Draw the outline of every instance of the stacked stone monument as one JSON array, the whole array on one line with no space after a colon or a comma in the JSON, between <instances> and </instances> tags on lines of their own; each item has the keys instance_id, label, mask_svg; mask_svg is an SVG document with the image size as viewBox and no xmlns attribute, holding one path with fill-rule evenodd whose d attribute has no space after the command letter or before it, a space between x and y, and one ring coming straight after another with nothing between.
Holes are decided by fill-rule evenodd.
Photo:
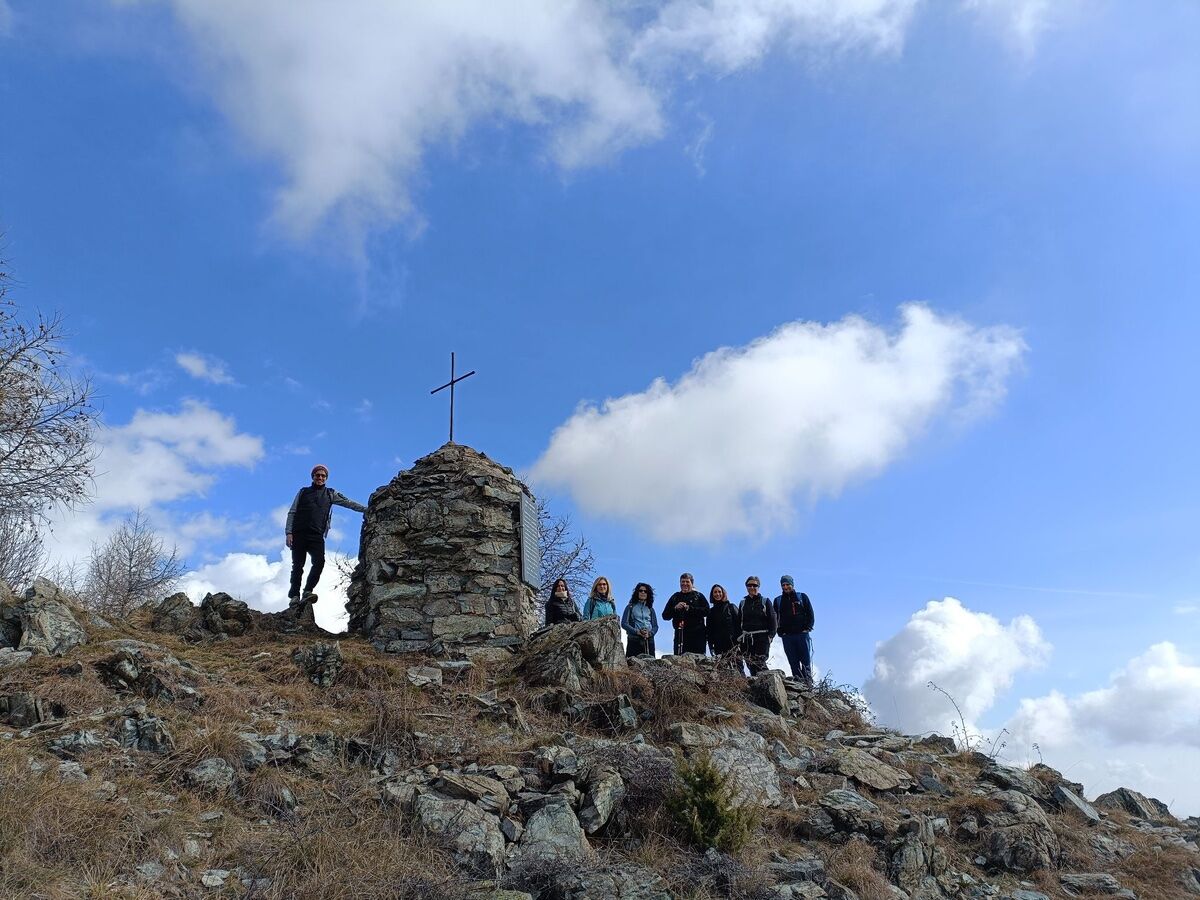
<instances>
[{"instance_id":1,"label":"stacked stone monument","mask_svg":"<svg viewBox=\"0 0 1200 900\"><path fill-rule=\"evenodd\" d=\"M537 627L534 588L522 581L521 552L521 496L533 497L511 471L466 445L447 443L371 494L364 519L359 558L348 593L349 629L368 637L378 648L390 652L435 651L450 644L500 647L518 645Z\"/></svg>"}]
</instances>

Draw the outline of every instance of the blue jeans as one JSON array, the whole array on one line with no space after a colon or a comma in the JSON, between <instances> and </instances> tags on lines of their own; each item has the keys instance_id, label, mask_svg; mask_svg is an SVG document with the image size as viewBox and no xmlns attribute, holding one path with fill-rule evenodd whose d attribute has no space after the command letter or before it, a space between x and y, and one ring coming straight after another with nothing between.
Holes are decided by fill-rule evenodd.
<instances>
[{"instance_id":1,"label":"blue jeans","mask_svg":"<svg viewBox=\"0 0 1200 900\"><path fill-rule=\"evenodd\" d=\"M812 684L812 645L810 632L795 634L786 634L780 635L784 651L788 660L793 677L810 685Z\"/></svg>"}]
</instances>

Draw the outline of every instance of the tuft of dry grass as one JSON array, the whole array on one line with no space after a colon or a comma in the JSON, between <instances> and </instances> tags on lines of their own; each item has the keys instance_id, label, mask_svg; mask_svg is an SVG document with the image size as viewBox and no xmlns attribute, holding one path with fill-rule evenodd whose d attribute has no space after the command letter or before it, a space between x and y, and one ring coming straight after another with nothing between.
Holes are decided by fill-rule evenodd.
<instances>
[{"instance_id":1,"label":"tuft of dry grass","mask_svg":"<svg viewBox=\"0 0 1200 900\"><path fill-rule=\"evenodd\" d=\"M893 896L890 884L885 876L885 864L877 849L867 841L855 838L839 846L823 845L818 851L824 861L828 877L853 890L861 900L889 900Z\"/></svg>"}]
</instances>

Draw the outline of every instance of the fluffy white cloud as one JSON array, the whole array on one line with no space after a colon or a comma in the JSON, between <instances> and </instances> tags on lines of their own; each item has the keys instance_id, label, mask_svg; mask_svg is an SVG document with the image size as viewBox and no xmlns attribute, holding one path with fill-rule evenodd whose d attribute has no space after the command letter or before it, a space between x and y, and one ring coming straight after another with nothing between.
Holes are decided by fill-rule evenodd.
<instances>
[{"instance_id":1,"label":"fluffy white cloud","mask_svg":"<svg viewBox=\"0 0 1200 900\"><path fill-rule=\"evenodd\" d=\"M76 510L59 510L46 545L52 563L67 565L86 556L92 544L103 540L121 517L135 509L144 508L156 530L187 553L196 541L227 533L236 526L208 514L178 520L165 511L172 501L204 493L214 482L220 468L252 466L264 456L262 438L239 431L234 419L196 401L185 401L178 412L138 410L127 425L103 428L98 435L100 449L92 502Z\"/></svg>"},{"instance_id":2,"label":"fluffy white cloud","mask_svg":"<svg viewBox=\"0 0 1200 900\"><path fill-rule=\"evenodd\" d=\"M1182 773L1200 771L1200 666L1168 641L1154 645L1113 673L1107 686L1071 697L1055 690L1043 697L1023 699L1015 716L1007 724L1011 746L1025 749L1036 745L1048 763L1064 768L1094 795L1125 784L1169 803L1177 815L1200 814L1200 784Z\"/></svg>"},{"instance_id":3,"label":"fluffy white cloud","mask_svg":"<svg viewBox=\"0 0 1200 900\"><path fill-rule=\"evenodd\" d=\"M931 602L914 614L899 632L876 646L873 673L863 686L863 692L882 722L913 733L931 731L949 734L957 715L947 698L928 686L932 681L956 700L970 732L979 732L979 718L993 707L998 696L1010 687L1017 672L1037 667L1045 663L1051 650L1033 619L1022 614L1005 625L992 616L967 609L955 597Z\"/></svg>"},{"instance_id":4,"label":"fluffy white cloud","mask_svg":"<svg viewBox=\"0 0 1200 900\"><path fill-rule=\"evenodd\" d=\"M276 220L301 235L331 214L358 237L370 225L412 216L411 185L429 149L454 145L473 129L516 123L541 135L545 155L564 170L594 164L665 134L665 102L676 82L700 69L720 76L754 65L775 49L823 60L839 52L893 53L899 49L919 0L679 0L653 5L577 0L535 0L515 6L484 0L459 0L453 3L401 3L390 0L349 0L333 5L320 0L164 0L191 36L220 107L254 149L280 166L284 182L276 202ZM963 0L982 6L1005 27L1035 31L1045 18L1043 0ZM1024 11L1000 18L995 11L1001 6Z\"/></svg>"},{"instance_id":5,"label":"fluffy white cloud","mask_svg":"<svg viewBox=\"0 0 1200 900\"><path fill-rule=\"evenodd\" d=\"M625 519L663 540L713 540L728 534L764 535L792 520L793 501L835 494L851 481L875 475L897 458L941 414L973 415L985 412L1004 395L1006 382L1026 348L1018 333L1007 327L976 328L955 318L941 317L920 304L903 307L903 327L895 335L854 315L830 325L795 321L742 348L722 348L705 355L674 385L660 378L643 391L582 408L556 430L531 475L541 485L566 488L588 513ZM748 447L745 436L758 433L769 422L771 438Z\"/></svg>"},{"instance_id":6,"label":"fluffy white cloud","mask_svg":"<svg viewBox=\"0 0 1200 900\"><path fill-rule=\"evenodd\" d=\"M216 384L232 385L236 383L235 379L230 375L224 362L214 357L208 356L195 352L181 352L176 355L175 360L177 364L193 377Z\"/></svg>"},{"instance_id":7,"label":"fluffy white cloud","mask_svg":"<svg viewBox=\"0 0 1200 900\"><path fill-rule=\"evenodd\" d=\"M188 573L183 580L181 588L194 602L199 603L207 593L223 591L259 610L271 612L286 608L291 563L290 552L285 549L280 552L279 559L273 562L264 554L230 553L220 560ZM317 591L320 598L313 608L317 624L334 633L344 632L348 618L344 606L349 579L342 573L342 567L353 564L353 559L337 552L326 552L326 565Z\"/></svg>"}]
</instances>

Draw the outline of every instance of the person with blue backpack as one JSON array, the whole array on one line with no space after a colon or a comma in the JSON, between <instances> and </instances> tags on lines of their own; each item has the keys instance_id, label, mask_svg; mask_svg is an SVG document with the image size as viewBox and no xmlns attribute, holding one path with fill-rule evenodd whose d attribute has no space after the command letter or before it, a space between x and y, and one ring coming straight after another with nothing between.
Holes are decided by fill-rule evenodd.
<instances>
[{"instance_id":1,"label":"person with blue backpack","mask_svg":"<svg viewBox=\"0 0 1200 900\"><path fill-rule=\"evenodd\" d=\"M792 677L812 686L812 653L811 632L815 624L815 617L811 601L805 593L796 593L792 576L786 574L780 578L782 593L772 601L777 623L777 630L790 666Z\"/></svg>"},{"instance_id":2,"label":"person with blue backpack","mask_svg":"<svg viewBox=\"0 0 1200 900\"><path fill-rule=\"evenodd\" d=\"M659 627L658 617L654 608L654 595L652 587L647 583L638 583L623 613L621 623L627 635L626 657L639 656L655 657L655 646L654 639Z\"/></svg>"},{"instance_id":3,"label":"person with blue backpack","mask_svg":"<svg viewBox=\"0 0 1200 900\"><path fill-rule=\"evenodd\" d=\"M607 578L600 576L594 582L588 599L585 605L583 616L585 620L597 619L606 616L617 616L614 600L611 594L611 588Z\"/></svg>"}]
</instances>

